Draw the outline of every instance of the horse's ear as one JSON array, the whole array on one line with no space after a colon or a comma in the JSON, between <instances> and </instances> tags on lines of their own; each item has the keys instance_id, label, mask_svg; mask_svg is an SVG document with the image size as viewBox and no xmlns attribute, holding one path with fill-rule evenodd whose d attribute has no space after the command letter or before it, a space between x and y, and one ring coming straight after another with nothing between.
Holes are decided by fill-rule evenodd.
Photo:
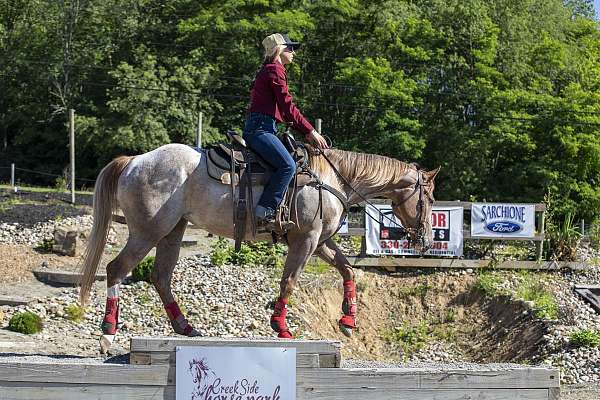
<instances>
[{"instance_id":1,"label":"horse's ear","mask_svg":"<svg viewBox=\"0 0 600 400\"><path fill-rule=\"evenodd\" d=\"M441 166L439 166L439 167L433 170L425 172L428 182L433 182L437 175L441 169Z\"/></svg>"}]
</instances>

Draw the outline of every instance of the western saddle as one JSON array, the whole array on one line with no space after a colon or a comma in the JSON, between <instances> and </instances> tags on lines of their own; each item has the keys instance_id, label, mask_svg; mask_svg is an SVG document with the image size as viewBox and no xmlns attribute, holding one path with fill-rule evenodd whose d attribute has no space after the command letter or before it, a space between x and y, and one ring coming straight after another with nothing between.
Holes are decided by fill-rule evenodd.
<instances>
[{"instance_id":1,"label":"western saddle","mask_svg":"<svg viewBox=\"0 0 600 400\"><path fill-rule=\"evenodd\" d=\"M235 250L239 251L245 235L248 218L249 215L253 236L256 236L257 230L254 214L254 202L252 190L253 185L263 185L268 184L273 168L270 164L247 146L245 140L234 131L229 130L226 134L231 143L219 143L206 148L208 176L226 185L230 185L232 198ZM277 212L276 220L279 232L271 232L275 241L278 236L286 235L285 228L292 219L291 213L292 207L298 188L312 182L314 175L308 167L308 150L304 145L298 144L290 133L289 126L280 139L286 148L291 154L296 162L297 167L295 176L291 183Z\"/></svg>"}]
</instances>

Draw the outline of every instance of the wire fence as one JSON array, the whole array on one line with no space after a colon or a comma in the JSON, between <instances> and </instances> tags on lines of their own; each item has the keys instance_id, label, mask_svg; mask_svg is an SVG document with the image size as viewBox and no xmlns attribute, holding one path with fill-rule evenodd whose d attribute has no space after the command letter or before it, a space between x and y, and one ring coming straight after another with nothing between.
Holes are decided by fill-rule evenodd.
<instances>
[{"instance_id":1,"label":"wire fence","mask_svg":"<svg viewBox=\"0 0 600 400\"><path fill-rule=\"evenodd\" d=\"M70 188L70 174L65 172L61 174L54 173L13 166L0 166L0 182L5 182L13 186L34 185L51 185L59 189L65 189ZM75 178L75 185L81 189L89 188L94 186L95 180L84 178Z\"/></svg>"}]
</instances>

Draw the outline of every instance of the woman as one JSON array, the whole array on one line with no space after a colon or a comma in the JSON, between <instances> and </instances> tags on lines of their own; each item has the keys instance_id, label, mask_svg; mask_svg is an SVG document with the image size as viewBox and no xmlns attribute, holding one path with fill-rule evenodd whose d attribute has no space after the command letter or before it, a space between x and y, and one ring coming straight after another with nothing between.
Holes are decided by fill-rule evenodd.
<instances>
[{"instance_id":1,"label":"woman","mask_svg":"<svg viewBox=\"0 0 600 400\"><path fill-rule=\"evenodd\" d=\"M251 101L244 129L244 138L248 145L274 167L275 171L272 175L270 181L265 187L255 211L259 226L268 231L274 230L276 211L283 199L285 192L295 173L295 164L293 159L276 135L278 122L290 122L293 128L304 135L307 141L319 148L327 148L327 142L313 127L300 112L293 102L288 89L286 72L284 66L293 62L295 51L299 46L299 42L293 42L285 35L275 33L265 38L262 43L265 51L264 61L254 80L251 95Z\"/></svg>"}]
</instances>

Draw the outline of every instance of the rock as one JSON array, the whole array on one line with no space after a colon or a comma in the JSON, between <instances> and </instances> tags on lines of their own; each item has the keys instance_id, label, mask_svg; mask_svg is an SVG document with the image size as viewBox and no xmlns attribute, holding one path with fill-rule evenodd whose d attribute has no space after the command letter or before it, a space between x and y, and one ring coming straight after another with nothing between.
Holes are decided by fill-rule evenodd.
<instances>
[{"instance_id":1,"label":"rock","mask_svg":"<svg viewBox=\"0 0 600 400\"><path fill-rule=\"evenodd\" d=\"M72 257L76 255L77 240L78 232L77 230L61 227L54 229L54 242L52 246L52 250L57 253L67 255Z\"/></svg>"},{"instance_id":2,"label":"rock","mask_svg":"<svg viewBox=\"0 0 600 400\"><path fill-rule=\"evenodd\" d=\"M0 325L3 325L4 320L5 316L4 312L0 309Z\"/></svg>"}]
</instances>

